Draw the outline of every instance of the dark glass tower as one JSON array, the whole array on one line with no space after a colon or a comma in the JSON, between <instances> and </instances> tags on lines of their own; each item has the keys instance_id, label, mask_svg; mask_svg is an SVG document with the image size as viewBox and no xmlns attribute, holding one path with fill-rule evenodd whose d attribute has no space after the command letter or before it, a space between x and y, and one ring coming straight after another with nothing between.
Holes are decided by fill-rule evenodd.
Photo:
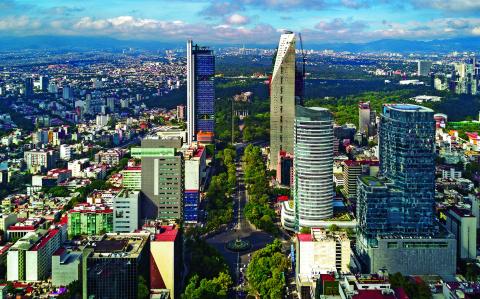
<instances>
[{"instance_id":1,"label":"dark glass tower","mask_svg":"<svg viewBox=\"0 0 480 299\"><path fill-rule=\"evenodd\" d=\"M213 137L214 129L214 109L215 89L214 85L215 65L215 57L213 51L207 47L202 47L194 45L190 39L187 43L187 100L188 144L197 141L198 133L205 133L209 136Z\"/></svg>"},{"instance_id":2,"label":"dark glass tower","mask_svg":"<svg viewBox=\"0 0 480 299\"><path fill-rule=\"evenodd\" d=\"M428 235L434 232L435 158L434 147L435 129L434 114L433 110L421 106L406 104L384 105L382 113L379 134L380 178L366 177L360 177L358 184L358 204L357 213L360 231L370 237L395 234L404 235Z\"/></svg>"}]
</instances>

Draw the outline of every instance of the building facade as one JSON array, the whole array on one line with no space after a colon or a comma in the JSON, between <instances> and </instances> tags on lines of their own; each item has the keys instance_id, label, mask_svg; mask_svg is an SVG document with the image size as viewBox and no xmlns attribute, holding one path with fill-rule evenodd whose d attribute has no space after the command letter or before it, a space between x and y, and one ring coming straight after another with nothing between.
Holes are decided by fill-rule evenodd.
<instances>
[{"instance_id":1,"label":"building facade","mask_svg":"<svg viewBox=\"0 0 480 299\"><path fill-rule=\"evenodd\" d=\"M347 160L342 163L343 167L343 191L344 195L348 198L357 198L357 180L359 176L363 175L367 175L374 176L378 173L379 167L378 161L372 161L368 160L362 161Z\"/></svg>"},{"instance_id":2,"label":"building facade","mask_svg":"<svg viewBox=\"0 0 480 299\"><path fill-rule=\"evenodd\" d=\"M435 154L434 150L435 134L435 124L432 110L421 106L406 104L389 104L384 106L379 129L379 142L380 170L379 177L363 176L358 177L357 196L357 216L358 226L357 251L369 273L376 272L380 269L386 269L391 273L400 272L406 275L419 274L432 274L449 275L455 273L456 261L456 249L454 235L440 229L434 215L435 173Z\"/></svg>"},{"instance_id":3,"label":"building facade","mask_svg":"<svg viewBox=\"0 0 480 299\"><path fill-rule=\"evenodd\" d=\"M59 159L59 155L58 151L54 150L34 149L35 150L25 151L24 156L25 161L27 165L28 170L33 173L37 173L43 171L49 170L55 168L56 163Z\"/></svg>"},{"instance_id":4,"label":"building facade","mask_svg":"<svg viewBox=\"0 0 480 299\"><path fill-rule=\"evenodd\" d=\"M297 106L294 127L294 178L293 187L296 224L297 229L304 227L313 227L318 226L319 221L327 219L333 215L333 120L332 115L328 109L318 107L306 108L301 106Z\"/></svg>"},{"instance_id":5,"label":"building facade","mask_svg":"<svg viewBox=\"0 0 480 299\"><path fill-rule=\"evenodd\" d=\"M140 277L147 279L148 275L148 242L149 234L143 233L133 233L131 234L108 234L104 236L99 240L93 239L85 249L85 261L82 266L83 294L83 299L94 298L116 298L135 299L138 295L138 288Z\"/></svg>"},{"instance_id":6,"label":"building facade","mask_svg":"<svg viewBox=\"0 0 480 299\"><path fill-rule=\"evenodd\" d=\"M99 204L79 204L67 213L68 219L68 233L69 237L81 235L94 235L111 232L113 231L113 210L106 206Z\"/></svg>"},{"instance_id":7,"label":"building facade","mask_svg":"<svg viewBox=\"0 0 480 299\"><path fill-rule=\"evenodd\" d=\"M214 112L215 89L214 85L215 65L215 57L213 51L207 47L202 47L193 44L192 40L187 40L187 115L188 145L197 140L197 133L210 133L213 141L214 125Z\"/></svg>"},{"instance_id":8,"label":"building facade","mask_svg":"<svg viewBox=\"0 0 480 299\"><path fill-rule=\"evenodd\" d=\"M293 133L295 114L295 82L296 78L295 55L295 44L296 40L294 32L286 32L281 35L278 47L272 76L270 84L270 169L276 169L278 162L278 155L279 151L283 150L289 153L293 153Z\"/></svg>"},{"instance_id":9,"label":"building facade","mask_svg":"<svg viewBox=\"0 0 480 299\"><path fill-rule=\"evenodd\" d=\"M141 190L142 175L141 177L142 170L141 166L134 166L132 167L127 167L119 173L123 174L122 175L122 184L124 188L129 190L136 191Z\"/></svg>"},{"instance_id":10,"label":"building facade","mask_svg":"<svg viewBox=\"0 0 480 299\"><path fill-rule=\"evenodd\" d=\"M142 189L142 219L158 219L169 220L182 219L183 211L184 181L184 162L182 154L178 152L176 148L146 147L142 144Z\"/></svg>"},{"instance_id":11,"label":"building facade","mask_svg":"<svg viewBox=\"0 0 480 299\"><path fill-rule=\"evenodd\" d=\"M477 254L477 218L469 210L457 207L451 207L445 212L446 218L445 225L446 229L455 235L457 242L457 254L458 258L471 260L476 258Z\"/></svg>"},{"instance_id":12,"label":"building facade","mask_svg":"<svg viewBox=\"0 0 480 299\"><path fill-rule=\"evenodd\" d=\"M122 233L129 233L134 231L138 229L139 225L140 193L139 191L135 191L123 190L113 200L113 232Z\"/></svg>"}]
</instances>

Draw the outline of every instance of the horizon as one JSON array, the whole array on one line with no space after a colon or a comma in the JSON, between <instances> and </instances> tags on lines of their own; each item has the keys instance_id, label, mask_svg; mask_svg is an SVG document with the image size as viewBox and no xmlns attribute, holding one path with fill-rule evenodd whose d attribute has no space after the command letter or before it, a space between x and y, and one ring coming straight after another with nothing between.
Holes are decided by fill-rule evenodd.
<instances>
[{"instance_id":1,"label":"horizon","mask_svg":"<svg viewBox=\"0 0 480 299\"><path fill-rule=\"evenodd\" d=\"M181 42L190 38L201 41L205 44L244 44L265 45L276 44L280 33L286 29L302 33L303 38L312 44L349 43L361 44L385 39L414 40L425 41L463 37L480 37L480 2L469 0L454 0L446 3L440 0L420 1L322 0L255 0L223 1L205 0L183 1L146 0L136 1L126 0L88 1L80 2L72 0L64 1L0 0L0 36L22 37L35 36L109 37L121 40L152 41L168 41Z\"/></svg>"}]
</instances>

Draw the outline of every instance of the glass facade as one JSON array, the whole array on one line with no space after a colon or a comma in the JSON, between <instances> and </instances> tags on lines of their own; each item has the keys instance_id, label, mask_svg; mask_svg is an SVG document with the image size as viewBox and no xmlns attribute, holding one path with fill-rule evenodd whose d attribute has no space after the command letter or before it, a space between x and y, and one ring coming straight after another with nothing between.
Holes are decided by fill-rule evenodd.
<instances>
[{"instance_id":1,"label":"glass facade","mask_svg":"<svg viewBox=\"0 0 480 299\"><path fill-rule=\"evenodd\" d=\"M215 66L215 57L213 51L207 47L201 47L197 45L193 45L192 41L188 41L187 46L187 113L188 135L188 143L195 141L198 133L201 132L214 133L214 112L215 88L214 84Z\"/></svg>"},{"instance_id":2,"label":"glass facade","mask_svg":"<svg viewBox=\"0 0 480 299\"><path fill-rule=\"evenodd\" d=\"M318 107L308 108L297 105L296 110L294 133L294 183L295 221L297 230L301 227L313 227L318 226L318 221L326 219L333 215L333 207L332 205L333 195L333 120L332 115L328 109Z\"/></svg>"},{"instance_id":3,"label":"glass facade","mask_svg":"<svg viewBox=\"0 0 480 299\"><path fill-rule=\"evenodd\" d=\"M374 237L380 235L429 235L434 233L435 152L434 154L435 123L433 116L433 110L420 106L407 104L384 105L379 130L380 178L360 177L358 181L358 196L357 215L359 223L359 229L366 237Z\"/></svg>"},{"instance_id":4,"label":"glass facade","mask_svg":"<svg viewBox=\"0 0 480 299\"><path fill-rule=\"evenodd\" d=\"M198 220L198 206L200 199L200 193L197 191L185 191L184 194L184 221L187 222L192 223L196 223Z\"/></svg>"}]
</instances>

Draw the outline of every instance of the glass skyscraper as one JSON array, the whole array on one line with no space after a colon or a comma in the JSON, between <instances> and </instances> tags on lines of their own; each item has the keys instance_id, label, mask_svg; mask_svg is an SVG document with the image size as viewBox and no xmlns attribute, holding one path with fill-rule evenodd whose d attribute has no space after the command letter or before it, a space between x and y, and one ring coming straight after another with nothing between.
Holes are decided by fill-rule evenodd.
<instances>
[{"instance_id":1,"label":"glass skyscraper","mask_svg":"<svg viewBox=\"0 0 480 299\"><path fill-rule=\"evenodd\" d=\"M296 113L294 125L294 180L293 185L295 212L295 222L296 230L302 227L317 227L321 221L333 216L333 117L329 110L321 107L308 107L296 106Z\"/></svg>"},{"instance_id":2,"label":"glass skyscraper","mask_svg":"<svg viewBox=\"0 0 480 299\"><path fill-rule=\"evenodd\" d=\"M399 272L406 275L452 275L456 269L456 252L455 237L438 226L434 216L435 206L434 198L435 186L435 123L432 109L410 104L390 104L383 107L379 129L380 172L378 177L360 176L357 182L357 212L358 230L356 250L363 264L364 270L370 274L385 268L389 273Z\"/></svg>"},{"instance_id":3,"label":"glass skyscraper","mask_svg":"<svg viewBox=\"0 0 480 299\"><path fill-rule=\"evenodd\" d=\"M433 110L421 106L406 104L383 105L379 134L380 178L366 177L361 177L359 181L358 200L358 214L360 230L372 236L384 234L421 235L431 234L434 227L435 163L434 143L435 133L435 124L433 116Z\"/></svg>"},{"instance_id":4,"label":"glass skyscraper","mask_svg":"<svg viewBox=\"0 0 480 299\"><path fill-rule=\"evenodd\" d=\"M201 47L197 45L193 45L193 43L190 39L187 43L187 117L188 145L197 140L198 133L203 133L213 139L214 127L214 109L215 89L214 85L215 65L215 57L213 51L207 47Z\"/></svg>"}]
</instances>

